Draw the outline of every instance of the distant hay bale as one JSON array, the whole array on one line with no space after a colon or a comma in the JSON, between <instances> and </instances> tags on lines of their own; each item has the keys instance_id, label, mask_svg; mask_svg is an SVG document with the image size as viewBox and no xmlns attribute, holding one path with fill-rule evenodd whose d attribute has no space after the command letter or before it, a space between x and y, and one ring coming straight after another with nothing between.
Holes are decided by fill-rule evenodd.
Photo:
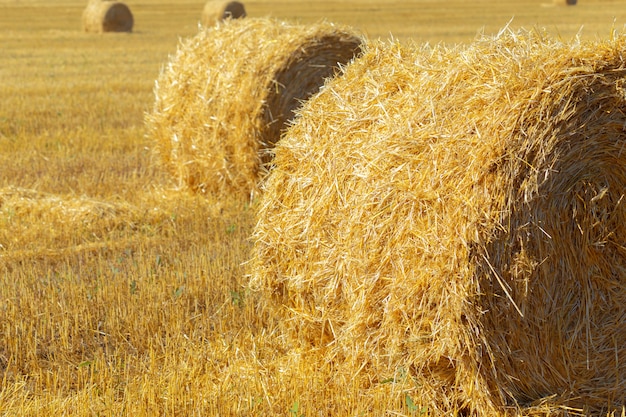
<instances>
[{"instance_id":1,"label":"distant hay bale","mask_svg":"<svg viewBox=\"0 0 626 417\"><path fill-rule=\"evenodd\" d=\"M193 190L204 193L249 195L255 191L268 159L268 151L279 138L284 126L293 116L293 112L301 103L319 90L327 78L338 72L338 66L348 63L359 50L362 40L351 29L324 22L310 25L297 25L266 18L226 20L213 27L201 29L198 34L184 41L158 77L155 88L155 101L153 109L146 117L147 131L164 163L181 184L186 184Z\"/></svg>"},{"instance_id":2,"label":"distant hay bale","mask_svg":"<svg viewBox=\"0 0 626 417\"><path fill-rule=\"evenodd\" d=\"M404 369L416 386L411 399L427 408L429 415L502 415L512 411L554 413L579 410L596 415L626 404L626 140L626 39L622 36L608 41L563 43L534 32L504 32L493 38L481 38L466 46L435 47L376 42L304 106L275 149L275 157L261 197L251 265L251 288L258 291L264 308L280 313L286 345L321 352L343 378L360 378L374 385Z\"/></svg>"},{"instance_id":3,"label":"distant hay bale","mask_svg":"<svg viewBox=\"0 0 626 417\"><path fill-rule=\"evenodd\" d=\"M85 32L99 33L108 32L132 32L134 21L132 13L126 4L121 2L104 0L105 1L95 0L91 0L85 9L82 16L83 28Z\"/></svg>"},{"instance_id":4,"label":"distant hay bale","mask_svg":"<svg viewBox=\"0 0 626 417\"><path fill-rule=\"evenodd\" d=\"M233 19L243 18L247 16L243 3L236 1L220 1L212 0L205 3L201 17L201 23L206 26L211 26L219 21L230 18Z\"/></svg>"},{"instance_id":5,"label":"distant hay bale","mask_svg":"<svg viewBox=\"0 0 626 417\"><path fill-rule=\"evenodd\" d=\"M577 4L577 0L554 0L554 4L559 5L567 5L565 6L575 5Z\"/></svg>"}]
</instances>

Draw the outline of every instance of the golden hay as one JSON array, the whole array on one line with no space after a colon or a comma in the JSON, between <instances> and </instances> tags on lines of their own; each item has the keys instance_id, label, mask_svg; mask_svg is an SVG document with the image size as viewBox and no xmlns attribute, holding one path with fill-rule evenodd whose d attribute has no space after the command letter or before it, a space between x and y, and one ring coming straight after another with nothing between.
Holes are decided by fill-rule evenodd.
<instances>
[{"instance_id":1,"label":"golden hay","mask_svg":"<svg viewBox=\"0 0 626 417\"><path fill-rule=\"evenodd\" d=\"M110 237L116 239L135 234L136 225L149 219L164 219L164 212L156 209L148 211L140 210L127 203L116 201L102 201L82 196L70 196L45 193L35 190L16 187L0 188L0 216L5 215L12 220L0 230L0 260L29 253L43 253L48 256L68 250L100 243L111 245ZM48 229L47 240L41 241L41 225L46 225Z\"/></svg>"},{"instance_id":2,"label":"golden hay","mask_svg":"<svg viewBox=\"0 0 626 417\"><path fill-rule=\"evenodd\" d=\"M91 0L88 4L83 13L82 18L83 28L85 32L101 33L106 32L131 32L133 27L134 21L133 15L127 5L121 2L113 1L109 1Z\"/></svg>"},{"instance_id":3,"label":"golden hay","mask_svg":"<svg viewBox=\"0 0 626 417\"><path fill-rule=\"evenodd\" d=\"M174 176L194 190L211 193L248 195L256 190L258 181L264 172L263 157L279 138L285 124L302 101L318 91L328 77L333 76L339 65L348 63L358 51L362 40L352 30L326 22L309 25L297 25L266 18L249 19L229 19L210 28L204 28L195 36L184 41L156 81L154 106L152 112L146 115L147 130L164 162Z\"/></svg>"},{"instance_id":4,"label":"golden hay","mask_svg":"<svg viewBox=\"0 0 626 417\"><path fill-rule=\"evenodd\" d=\"M571 5L575 5L577 4L577 0L554 0L554 4L559 5L564 5L568 6Z\"/></svg>"},{"instance_id":5,"label":"golden hay","mask_svg":"<svg viewBox=\"0 0 626 417\"><path fill-rule=\"evenodd\" d=\"M206 26L211 26L219 21L230 18L234 19L243 18L247 16L243 3L236 1L219 1L214 0L206 2L201 17L201 23Z\"/></svg>"},{"instance_id":6,"label":"golden hay","mask_svg":"<svg viewBox=\"0 0 626 417\"><path fill-rule=\"evenodd\" d=\"M325 354L325 362L336 364L337 377L360 378L370 386L384 383L383 378L406 371L414 380L413 400L434 415L558 414L582 410L590 415L625 405L626 391L626 187L626 39L622 36L596 43L560 42L536 32L506 30L493 38L483 38L463 47L429 47L377 42L367 45L362 56L302 107L293 124L274 149L276 155L260 203L251 270L251 288L259 291L266 309L282 309L285 345Z\"/></svg>"}]
</instances>

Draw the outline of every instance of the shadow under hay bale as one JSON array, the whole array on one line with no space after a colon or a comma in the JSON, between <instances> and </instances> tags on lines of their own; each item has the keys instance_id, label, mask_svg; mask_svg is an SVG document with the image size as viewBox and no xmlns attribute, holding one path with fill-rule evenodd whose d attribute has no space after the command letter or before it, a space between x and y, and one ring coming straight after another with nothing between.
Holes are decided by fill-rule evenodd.
<instances>
[{"instance_id":1,"label":"shadow under hay bale","mask_svg":"<svg viewBox=\"0 0 626 417\"><path fill-rule=\"evenodd\" d=\"M297 25L266 18L226 20L211 28L204 28L195 36L184 41L158 78L155 87L155 101L153 109L146 117L147 130L165 164L173 175L193 190L221 195L241 195L247 198L257 190L258 182L265 172L263 162L269 160L268 151L279 138L284 126L293 116L293 112L305 100L318 91L327 78L338 72L338 66L349 62L359 50L362 40L352 30L325 22L311 25Z\"/></svg>"},{"instance_id":2,"label":"shadow under hay bale","mask_svg":"<svg viewBox=\"0 0 626 417\"><path fill-rule=\"evenodd\" d=\"M237 19L246 17L246 12L243 3L236 1L219 1L213 0L206 2L201 15L201 23L206 26L211 26L220 21L227 19Z\"/></svg>"},{"instance_id":3,"label":"shadow under hay bale","mask_svg":"<svg viewBox=\"0 0 626 417\"><path fill-rule=\"evenodd\" d=\"M275 149L274 165L261 198L251 268L251 288L259 291L266 308L281 312L286 345L322 352L341 374L373 383L399 369L407 369L416 385L411 400L426 407L431 415L559 414L581 410L595 415L625 405L626 391L626 169L626 86L625 37L594 43L562 43L533 32L502 32L498 37L480 39L462 48L403 45L395 42L369 44L361 57L305 104Z\"/></svg>"},{"instance_id":4,"label":"shadow under hay bale","mask_svg":"<svg viewBox=\"0 0 626 417\"><path fill-rule=\"evenodd\" d=\"M132 13L127 5L121 2L113 1L107 1L92 0L88 4L83 13L82 18L83 28L85 32L97 33L112 32L132 32L134 21Z\"/></svg>"}]
</instances>

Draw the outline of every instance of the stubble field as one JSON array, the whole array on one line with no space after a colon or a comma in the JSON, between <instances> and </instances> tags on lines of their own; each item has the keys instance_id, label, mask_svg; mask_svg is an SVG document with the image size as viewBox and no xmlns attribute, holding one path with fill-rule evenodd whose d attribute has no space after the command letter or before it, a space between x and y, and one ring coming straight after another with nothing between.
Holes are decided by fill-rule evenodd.
<instances>
[{"instance_id":1,"label":"stubble field","mask_svg":"<svg viewBox=\"0 0 626 417\"><path fill-rule=\"evenodd\" d=\"M362 377L343 380L331 379L333 363L317 363L313 352L309 360L301 360L297 351L287 350L274 317L246 287L256 203L195 195L179 185L161 166L145 130L144 118L154 102L154 81L181 39L197 34L202 2L127 1L136 19L133 34L83 34L80 23L84 1L0 0L0 414L7 416L157 416L335 416L430 415L412 401L418 388L392 372L366 381ZM313 1L251 1L245 3L249 16L268 16L304 23L326 20L353 26L370 38L396 38L403 42L468 43L480 32L494 34L504 26L546 29L555 36L601 38L622 31L626 18L626 1L581 0L574 8L538 1Z\"/></svg>"}]
</instances>

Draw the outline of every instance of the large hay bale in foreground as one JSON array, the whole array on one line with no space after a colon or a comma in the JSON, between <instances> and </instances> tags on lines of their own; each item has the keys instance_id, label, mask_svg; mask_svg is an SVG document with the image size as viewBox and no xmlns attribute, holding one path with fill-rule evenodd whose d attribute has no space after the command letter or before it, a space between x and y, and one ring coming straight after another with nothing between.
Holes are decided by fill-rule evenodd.
<instances>
[{"instance_id":1,"label":"large hay bale in foreground","mask_svg":"<svg viewBox=\"0 0 626 417\"><path fill-rule=\"evenodd\" d=\"M211 26L220 21L227 19L234 19L243 18L247 16L243 3L236 1L230 1L212 0L205 3L201 16L201 23L206 26Z\"/></svg>"},{"instance_id":2,"label":"large hay bale in foreground","mask_svg":"<svg viewBox=\"0 0 626 417\"><path fill-rule=\"evenodd\" d=\"M99 33L110 32L132 32L134 20L132 13L127 5L121 2L115 1L109 1L91 0L88 4L83 13L82 18L83 28L85 32Z\"/></svg>"},{"instance_id":3,"label":"large hay bale in foreground","mask_svg":"<svg viewBox=\"0 0 626 417\"><path fill-rule=\"evenodd\" d=\"M375 384L405 369L415 382L412 399L427 407L430 415L499 415L509 412L536 413L577 408L593 415L624 404L626 396L626 115L625 37L594 43L562 43L532 32L504 32L497 37L480 39L464 47L412 47L393 42L369 44L362 56L306 103L275 149L275 160L260 202L251 269L251 287L259 291L268 309L281 308L285 345L322 352L338 371Z\"/></svg>"},{"instance_id":4,"label":"large hay bale in foreground","mask_svg":"<svg viewBox=\"0 0 626 417\"><path fill-rule=\"evenodd\" d=\"M238 194L247 195L257 189L258 180L263 174L264 156L279 138L284 126L302 102L318 91L328 77L332 77L338 70L338 65L348 63L359 50L362 40L351 29L324 22L310 25L298 25L267 18L225 20L212 28L204 28L195 36L184 41L158 78L155 87L155 103L152 112L146 116L147 130L164 162L174 176L194 190L220 194Z\"/></svg>"}]
</instances>

